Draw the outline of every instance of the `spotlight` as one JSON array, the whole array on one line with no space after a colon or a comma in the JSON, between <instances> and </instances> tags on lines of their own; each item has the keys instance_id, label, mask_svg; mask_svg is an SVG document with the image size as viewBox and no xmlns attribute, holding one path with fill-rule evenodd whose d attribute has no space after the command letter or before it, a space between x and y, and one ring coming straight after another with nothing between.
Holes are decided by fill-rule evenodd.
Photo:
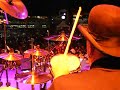
<instances>
[{"instance_id":1,"label":"spotlight","mask_svg":"<svg viewBox=\"0 0 120 90\"><path fill-rule=\"evenodd\" d=\"M61 19L65 20L63 19L67 18L63 15L62 17L61 15Z\"/></svg>"}]
</instances>

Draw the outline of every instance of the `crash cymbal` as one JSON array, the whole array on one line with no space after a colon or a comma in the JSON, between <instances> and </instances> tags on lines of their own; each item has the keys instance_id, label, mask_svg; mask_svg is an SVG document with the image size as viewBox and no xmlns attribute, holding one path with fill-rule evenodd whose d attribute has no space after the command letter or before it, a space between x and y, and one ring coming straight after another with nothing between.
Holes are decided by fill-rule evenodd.
<instances>
[{"instance_id":1,"label":"crash cymbal","mask_svg":"<svg viewBox=\"0 0 120 90\"><path fill-rule=\"evenodd\" d=\"M46 40L57 41L68 41L69 37L69 35L67 35L63 32L59 35L54 35L47 37L43 38ZM73 35L72 40L79 40L81 38L74 36Z\"/></svg>"},{"instance_id":2,"label":"crash cymbal","mask_svg":"<svg viewBox=\"0 0 120 90\"><path fill-rule=\"evenodd\" d=\"M0 90L19 90L19 89L12 87L8 86L10 87L0 87Z\"/></svg>"},{"instance_id":3,"label":"crash cymbal","mask_svg":"<svg viewBox=\"0 0 120 90\"><path fill-rule=\"evenodd\" d=\"M1 55L0 53L0 58L5 59L3 60L14 61L20 60L24 57L22 55L15 53L2 53Z\"/></svg>"},{"instance_id":4,"label":"crash cymbal","mask_svg":"<svg viewBox=\"0 0 120 90\"><path fill-rule=\"evenodd\" d=\"M27 18L28 14L28 12L25 6L22 2L21 0L7 0L9 1L5 0L0 0L0 8L10 15L18 19L23 19Z\"/></svg>"},{"instance_id":5,"label":"crash cymbal","mask_svg":"<svg viewBox=\"0 0 120 90\"><path fill-rule=\"evenodd\" d=\"M33 76L32 75L30 75L25 78L22 79L23 79L18 81L18 82L20 82L20 83L25 83L25 84L42 84L42 83L46 83L47 81L52 80L52 75L47 73L42 73L42 74L34 74L34 78L32 78ZM34 80L33 82L31 81ZM34 82L34 83L33 83Z\"/></svg>"}]
</instances>

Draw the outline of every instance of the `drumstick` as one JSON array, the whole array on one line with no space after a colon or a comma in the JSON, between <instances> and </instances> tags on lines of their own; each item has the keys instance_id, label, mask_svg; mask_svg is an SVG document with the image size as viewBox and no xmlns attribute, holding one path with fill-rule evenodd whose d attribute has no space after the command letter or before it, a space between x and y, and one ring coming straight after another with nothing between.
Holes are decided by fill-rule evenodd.
<instances>
[{"instance_id":1,"label":"drumstick","mask_svg":"<svg viewBox=\"0 0 120 90\"><path fill-rule=\"evenodd\" d=\"M70 36L68 40L68 41L64 54L65 56L68 52L71 41L72 38L77 24L80 16L81 11L81 7L79 7L79 9L74 23Z\"/></svg>"}]
</instances>

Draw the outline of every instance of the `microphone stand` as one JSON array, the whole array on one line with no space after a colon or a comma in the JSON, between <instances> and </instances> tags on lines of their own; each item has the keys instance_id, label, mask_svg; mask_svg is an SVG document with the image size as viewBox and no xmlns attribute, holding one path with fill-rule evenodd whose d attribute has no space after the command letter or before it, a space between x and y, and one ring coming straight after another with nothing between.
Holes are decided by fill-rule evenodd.
<instances>
[{"instance_id":1,"label":"microphone stand","mask_svg":"<svg viewBox=\"0 0 120 90\"><path fill-rule=\"evenodd\" d=\"M49 45L49 39L48 41L48 51L50 51L50 46L49 48L50 43ZM47 30L48 36L49 36L50 32L49 34L49 30Z\"/></svg>"}]
</instances>

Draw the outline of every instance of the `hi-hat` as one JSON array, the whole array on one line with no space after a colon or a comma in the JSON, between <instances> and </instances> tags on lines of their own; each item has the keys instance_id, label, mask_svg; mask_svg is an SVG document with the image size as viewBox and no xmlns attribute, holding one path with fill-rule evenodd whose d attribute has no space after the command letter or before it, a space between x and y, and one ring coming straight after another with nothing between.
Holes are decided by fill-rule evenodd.
<instances>
[{"instance_id":1,"label":"hi-hat","mask_svg":"<svg viewBox=\"0 0 120 90\"><path fill-rule=\"evenodd\" d=\"M35 78L31 78L34 76L32 75L30 75L25 78L23 78L23 79L18 81L18 82L28 84L40 84L45 83L50 80L52 80L52 75L50 74L44 73L40 74L36 74L35 72L34 77ZM32 82L32 80L33 80L33 81Z\"/></svg>"},{"instance_id":2,"label":"hi-hat","mask_svg":"<svg viewBox=\"0 0 120 90\"><path fill-rule=\"evenodd\" d=\"M5 12L14 17L18 19L23 19L27 18L28 14L28 12L25 6L22 2L21 0L7 0L9 1L5 0L0 0L0 8L4 10Z\"/></svg>"},{"instance_id":3,"label":"hi-hat","mask_svg":"<svg viewBox=\"0 0 120 90\"><path fill-rule=\"evenodd\" d=\"M24 56L25 58L29 58L31 56L29 55L42 56L46 56L49 52L46 50L40 48L38 44L35 49L31 49L27 50L24 52Z\"/></svg>"},{"instance_id":4,"label":"hi-hat","mask_svg":"<svg viewBox=\"0 0 120 90\"><path fill-rule=\"evenodd\" d=\"M24 55L28 55L32 54L30 55L41 56L46 56L48 53L49 52L43 49L35 50L37 49L28 49L30 50L26 50L24 53Z\"/></svg>"},{"instance_id":5,"label":"hi-hat","mask_svg":"<svg viewBox=\"0 0 120 90\"><path fill-rule=\"evenodd\" d=\"M15 53L14 54L14 49L13 48L9 48L9 53L4 53L0 54L0 58L5 59L3 60L14 61L20 60L24 57L22 55Z\"/></svg>"},{"instance_id":6,"label":"hi-hat","mask_svg":"<svg viewBox=\"0 0 120 90\"><path fill-rule=\"evenodd\" d=\"M43 38L46 40L57 41L68 41L69 37L69 35L67 35L63 32L59 35L54 35L47 37ZM72 40L79 40L81 38L74 36L73 35Z\"/></svg>"},{"instance_id":7,"label":"hi-hat","mask_svg":"<svg viewBox=\"0 0 120 90\"><path fill-rule=\"evenodd\" d=\"M4 53L0 54L0 58L4 59L5 60L11 61L15 61L23 59L23 56L19 54L15 53L10 53L12 52L8 53Z\"/></svg>"}]
</instances>

